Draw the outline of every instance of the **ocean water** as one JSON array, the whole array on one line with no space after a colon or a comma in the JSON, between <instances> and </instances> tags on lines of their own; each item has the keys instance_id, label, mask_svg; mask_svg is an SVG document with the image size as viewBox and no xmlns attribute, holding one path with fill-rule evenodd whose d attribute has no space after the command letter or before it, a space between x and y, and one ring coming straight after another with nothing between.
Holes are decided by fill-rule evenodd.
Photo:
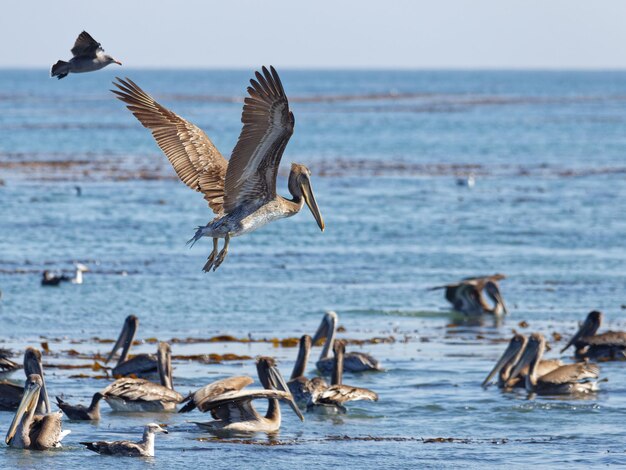
<instances>
[{"instance_id":1,"label":"ocean water","mask_svg":"<svg viewBox=\"0 0 626 470\"><path fill-rule=\"evenodd\" d=\"M0 347L11 347L18 361L25 346L49 347L44 362L49 392L72 402L85 402L108 383L84 356L106 353L128 314L140 317L137 352L154 352L153 338L171 341L174 355L231 353L252 358L260 354L275 356L285 376L290 373L297 350L272 340L314 333L325 310L337 310L345 339L372 340L348 349L369 351L383 363L385 373L346 374L345 383L378 391L379 403L349 403L347 414L333 418L308 414L302 424L286 406L278 436L257 435L247 439L219 439L200 431L189 421L210 420L200 413L127 415L111 412L105 403L100 423L63 422L72 431L59 451L31 452L0 447L0 468L162 468L201 467L308 468L497 467L507 466L580 467L625 464L626 363L601 363L602 391L588 398L536 398L479 387L514 331L545 333L553 349L546 354L552 358L592 308L605 313L604 329L626 329L626 72L279 71L296 119L296 129L284 156L277 190L287 196L286 175L291 161L307 164L327 230L321 234L308 210L232 241L228 258L215 274L200 272L212 245L205 239L190 249L184 245L196 227L213 218L202 197L179 182L150 135L109 91L115 73L130 77L169 108L203 128L227 157L239 134L241 103L251 71L152 71L110 67L98 73L52 81L44 70L0 70ZM509 276L500 285L511 313L498 323L488 318L473 323L451 312L441 292L427 288L469 276L498 272ZM78 441L139 438L145 422L167 423L170 434L157 437L155 459L116 459L85 451ZM175 358L175 387L183 394L225 376L247 374L256 377L253 358L211 364ZM90 266L84 284L45 288L39 284L42 269L70 271L77 260ZM254 342L189 342L185 338L206 339L219 335L252 338ZM4 434L13 415L0 411L0 431ZM477 180L473 189L456 184L472 172ZM306 373L315 374L314 359ZM23 380L21 370L10 378Z\"/></svg>"}]
</instances>

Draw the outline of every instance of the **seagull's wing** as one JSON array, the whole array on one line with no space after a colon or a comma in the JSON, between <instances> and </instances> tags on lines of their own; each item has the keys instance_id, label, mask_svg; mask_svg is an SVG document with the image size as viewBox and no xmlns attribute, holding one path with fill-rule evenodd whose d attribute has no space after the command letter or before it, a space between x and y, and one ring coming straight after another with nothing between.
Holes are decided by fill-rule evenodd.
<instances>
[{"instance_id":1,"label":"seagull's wing","mask_svg":"<svg viewBox=\"0 0 626 470\"><path fill-rule=\"evenodd\" d=\"M127 104L127 107L144 126L150 130L157 143L167 157L179 177L186 185L195 190L203 193L211 209L217 214L221 211L224 198L224 181L228 164L206 134L196 126L162 106L146 93L130 79L123 80L118 78L118 82L113 84L120 90L112 90L120 100Z\"/></svg>"},{"instance_id":2,"label":"seagull's wing","mask_svg":"<svg viewBox=\"0 0 626 470\"><path fill-rule=\"evenodd\" d=\"M256 72L256 80L250 80L252 86L247 89L249 96L245 98L242 116L243 128L228 165L225 184L224 210L227 214L243 203L248 202L262 203L276 197L276 180L278 169L283 152L293 132L294 126L294 118L289 108L288 101L279 77L274 68L270 67L269 71L263 66L263 74Z\"/></svg>"},{"instance_id":3,"label":"seagull's wing","mask_svg":"<svg viewBox=\"0 0 626 470\"><path fill-rule=\"evenodd\" d=\"M83 30L77 38L71 52L74 57L79 56L91 56L95 57L96 54L99 49L102 51L101 44L94 39L90 34Z\"/></svg>"}]
</instances>

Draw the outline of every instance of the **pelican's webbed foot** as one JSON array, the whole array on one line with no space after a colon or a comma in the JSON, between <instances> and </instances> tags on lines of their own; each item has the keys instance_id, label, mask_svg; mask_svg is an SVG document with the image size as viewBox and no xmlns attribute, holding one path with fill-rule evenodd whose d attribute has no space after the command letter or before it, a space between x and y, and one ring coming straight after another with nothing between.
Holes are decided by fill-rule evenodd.
<instances>
[{"instance_id":1,"label":"pelican's webbed foot","mask_svg":"<svg viewBox=\"0 0 626 470\"><path fill-rule=\"evenodd\" d=\"M213 267L213 271L214 271L221 265L225 258L228 252L229 243L230 239L230 235L228 233L225 238L225 243L223 248L219 253L216 260L215 261Z\"/></svg>"},{"instance_id":2,"label":"pelican's webbed foot","mask_svg":"<svg viewBox=\"0 0 626 470\"><path fill-rule=\"evenodd\" d=\"M208 258L206 263L203 268L204 273L205 272L210 272L210 271L214 264L216 258L218 254L218 238L213 238L213 249Z\"/></svg>"}]
</instances>

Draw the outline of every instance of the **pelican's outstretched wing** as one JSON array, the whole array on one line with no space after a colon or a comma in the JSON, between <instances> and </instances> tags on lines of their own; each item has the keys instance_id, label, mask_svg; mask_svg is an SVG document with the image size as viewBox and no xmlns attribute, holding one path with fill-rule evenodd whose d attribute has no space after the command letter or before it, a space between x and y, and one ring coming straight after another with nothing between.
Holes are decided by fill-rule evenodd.
<instances>
[{"instance_id":1,"label":"pelican's outstretched wing","mask_svg":"<svg viewBox=\"0 0 626 470\"><path fill-rule=\"evenodd\" d=\"M253 382L253 379L247 376L237 376L216 381L203 387L187 397L184 401L187 402L184 407L181 408L179 412L184 413L192 410L197 407L201 411L206 412L212 408L204 403L210 403L213 398L229 392L238 391L242 389Z\"/></svg>"},{"instance_id":2,"label":"pelican's outstretched wing","mask_svg":"<svg viewBox=\"0 0 626 470\"><path fill-rule=\"evenodd\" d=\"M79 56L83 56L94 57L100 48L102 51L101 44L94 39L90 34L85 31L82 31L76 40L71 52L74 57Z\"/></svg>"},{"instance_id":3,"label":"pelican's outstretched wing","mask_svg":"<svg viewBox=\"0 0 626 470\"><path fill-rule=\"evenodd\" d=\"M263 202L276 197L276 177L282 154L293 132L295 119L289 109L288 101L278 74L272 66L269 71L263 66L263 74L256 72L256 80L250 80L252 86L247 89L250 96L246 97L241 120L244 125L228 165L225 184L224 211L228 213L245 202Z\"/></svg>"},{"instance_id":4,"label":"pelican's outstretched wing","mask_svg":"<svg viewBox=\"0 0 626 470\"><path fill-rule=\"evenodd\" d=\"M150 130L157 143L168 159L179 177L186 185L195 190L203 193L211 209L216 213L221 212L224 199L224 181L226 176L228 163L223 157L205 133L196 126L162 106L146 93L130 79L123 80L117 77L118 82L113 83L119 90L111 90L127 107L144 126Z\"/></svg>"}]
</instances>

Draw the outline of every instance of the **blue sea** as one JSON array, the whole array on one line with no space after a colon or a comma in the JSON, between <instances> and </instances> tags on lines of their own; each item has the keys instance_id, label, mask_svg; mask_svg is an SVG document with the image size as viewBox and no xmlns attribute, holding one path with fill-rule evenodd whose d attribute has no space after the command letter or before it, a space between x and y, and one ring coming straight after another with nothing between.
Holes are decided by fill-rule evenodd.
<instances>
[{"instance_id":1,"label":"blue sea","mask_svg":"<svg viewBox=\"0 0 626 470\"><path fill-rule=\"evenodd\" d=\"M45 348L44 365L49 392L82 404L111 381L92 368L94 355L108 353L127 315L134 314L141 320L134 352L154 352L154 339L171 341L174 356L232 353L242 357L213 364L174 357L174 387L183 394L231 374L256 376L254 356L274 355L284 375L289 376L297 351L286 339L314 333L326 309L338 312L343 338L365 341L347 349L368 351L382 362L384 373L346 374L343 382L377 391L378 403L356 402L341 416L308 415L302 424L286 406L279 435L224 440L203 432L190 422L211 419L200 412L126 415L112 412L105 403L99 423L63 422L72 431L59 451L33 452L0 447L0 469L45 468L240 468L579 467L626 464L626 363L601 363L602 391L585 399L528 397L524 392L507 393L479 386L515 332L543 332L552 347L546 355L554 358L591 309L604 312L603 329L626 330L626 72L458 71L344 71L279 70L297 124L285 153L277 185L279 193L288 197L286 177L291 162L307 164L326 229L322 234L308 210L231 241L229 256L214 274L200 271L212 247L208 238L189 249L184 243L213 216L202 197L180 182L150 135L109 91L116 73L130 78L170 109L204 129L227 158L239 134L242 101L252 70L141 70L110 67L100 72L52 80L45 70L0 70L0 346L12 349L18 363L26 346ZM465 277L499 272L508 275L500 286L510 312L500 323L488 318L473 322L451 311L441 292L427 289ZM154 459L124 459L95 455L78 444L83 440L139 439L144 424L153 421L166 424L171 434L158 436ZM43 269L69 273L76 261L88 265L84 285L39 286ZM217 335L251 338L252 342L207 341ZM0 434L7 430L13 414L0 411ZM313 376L319 348L315 348L306 374ZM471 175L476 179L473 187L462 184ZM22 370L9 377L21 383Z\"/></svg>"}]
</instances>

